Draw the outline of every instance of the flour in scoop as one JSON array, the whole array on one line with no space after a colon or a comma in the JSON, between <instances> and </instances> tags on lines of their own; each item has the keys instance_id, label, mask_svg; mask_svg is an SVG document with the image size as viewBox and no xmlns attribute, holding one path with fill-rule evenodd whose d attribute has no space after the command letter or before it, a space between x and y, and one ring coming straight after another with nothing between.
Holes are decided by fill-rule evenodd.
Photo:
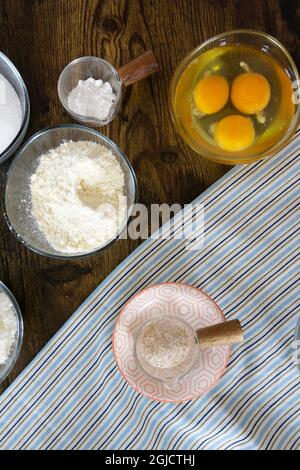
<instances>
[{"instance_id":1,"label":"flour in scoop","mask_svg":"<svg viewBox=\"0 0 300 470\"><path fill-rule=\"evenodd\" d=\"M17 322L15 310L13 305L8 297L4 292L0 292L0 365L4 365L7 361L9 357L12 347L16 339L17 327Z\"/></svg>"},{"instance_id":2,"label":"flour in scoop","mask_svg":"<svg viewBox=\"0 0 300 470\"><path fill-rule=\"evenodd\" d=\"M0 74L0 154L6 150L7 148L16 137L21 128L22 122L22 112L21 103L19 98L15 90L8 80L4 76Z\"/></svg>"},{"instance_id":3,"label":"flour in scoop","mask_svg":"<svg viewBox=\"0 0 300 470\"><path fill-rule=\"evenodd\" d=\"M109 82L105 82L101 79L97 80L91 77L86 80L80 80L75 88L68 94L68 106L72 111L81 116L95 118L104 121L108 118L114 105L116 98L116 96Z\"/></svg>"},{"instance_id":4,"label":"flour in scoop","mask_svg":"<svg viewBox=\"0 0 300 470\"><path fill-rule=\"evenodd\" d=\"M67 141L40 157L36 171L31 178L31 191L32 213L36 220L38 226L51 246L57 251L72 254L88 252L100 248L116 237L125 221L127 213L127 207L124 195L125 176L120 164L117 159L109 149L95 142L81 141Z\"/></svg>"}]
</instances>

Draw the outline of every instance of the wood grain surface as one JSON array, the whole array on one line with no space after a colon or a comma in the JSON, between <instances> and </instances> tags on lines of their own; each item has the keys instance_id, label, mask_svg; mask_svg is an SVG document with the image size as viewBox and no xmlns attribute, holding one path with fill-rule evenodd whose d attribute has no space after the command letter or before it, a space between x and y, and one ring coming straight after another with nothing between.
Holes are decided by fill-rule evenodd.
<instances>
[{"instance_id":1,"label":"wood grain surface","mask_svg":"<svg viewBox=\"0 0 300 470\"><path fill-rule=\"evenodd\" d=\"M167 105L169 83L173 72L180 60L193 48L212 35L237 28L249 28L263 30L277 37L289 49L299 67L300 41L299 37L300 7L298 0L71 0L0 0L0 50L10 57L20 71L28 87L32 108L28 137L45 126L72 122L59 103L57 92L57 81L60 73L67 63L77 57L85 55L99 56L110 61L117 69L149 48L153 49L160 63L160 73L126 89L120 113L112 124L101 130L123 149L135 168L139 183L140 201L148 205L152 203L188 203L227 172L229 168L204 160L187 147L172 128ZM7 228L1 214L0 219L0 278L14 293L23 311L25 334L21 355L13 371L0 388L0 392L5 389L101 281L139 245L139 241L122 240L101 254L86 259L66 262L48 259L31 252L17 242ZM9 167L9 161L0 166L0 190L3 194L6 171Z\"/></svg>"}]
</instances>

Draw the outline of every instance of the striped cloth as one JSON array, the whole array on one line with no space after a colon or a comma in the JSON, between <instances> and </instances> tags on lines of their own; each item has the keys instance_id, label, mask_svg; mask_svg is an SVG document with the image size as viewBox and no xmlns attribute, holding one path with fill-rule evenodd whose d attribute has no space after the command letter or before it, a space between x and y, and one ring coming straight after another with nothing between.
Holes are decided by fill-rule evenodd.
<instances>
[{"instance_id":1,"label":"striped cloth","mask_svg":"<svg viewBox=\"0 0 300 470\"><path fill-rule=\"evenodd\" d=\"M205 205L205 247L199 252L186 251L181 241L149 239L116 269L92 294L2 396L0 403L0 449L276 449L300 449L300 413L299 374L292 360L292 343L298 315L296 285L299 268L296 259L299 243L298 237L299 163L300 132L291 143L274 158L246 166L237 166L196 200ZM196 401L179 404L163 404L149 400L134 392L120 376L113 358L111 337L116 318L125 302L134 294L146 286L163 281L179 281L203 288L222 308L227 318L240 318L245 332L245 344L234 348L227 371L216 388Z\"/></svg>"}]
</instances>

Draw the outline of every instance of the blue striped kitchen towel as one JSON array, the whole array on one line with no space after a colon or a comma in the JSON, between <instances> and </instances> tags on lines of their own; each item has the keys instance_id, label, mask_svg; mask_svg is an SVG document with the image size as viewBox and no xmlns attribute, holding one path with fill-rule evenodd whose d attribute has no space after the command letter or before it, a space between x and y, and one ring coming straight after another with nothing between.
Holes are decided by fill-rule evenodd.
<instances>
[{"instance_id":1,"label":"blue striped kitchen towel","mask_svg":"<svg viewBox=\"0 0 300 470\"><path fill-rule=\"evenodd\" d=\"M300 449L300 374L292 360L293 337L299 313L297 292L299 236L299 171L300 135L299 131L288 146L274 158L248 165L236 167L197 199L205 206L205 244L201 251L190 251L178 240L147 240L98 287L0 398L0 449L228 449ZM227 371L217 386L208 394L195 401L178 404L154 402L134 392L122 378L115 365L112 349L112 333L116 318L125 302L143 287L164 281L179 281L203 288L222 308L227 318L240 318L247 338L244 344L234 348Z\"/></svg>"}]
</instances>

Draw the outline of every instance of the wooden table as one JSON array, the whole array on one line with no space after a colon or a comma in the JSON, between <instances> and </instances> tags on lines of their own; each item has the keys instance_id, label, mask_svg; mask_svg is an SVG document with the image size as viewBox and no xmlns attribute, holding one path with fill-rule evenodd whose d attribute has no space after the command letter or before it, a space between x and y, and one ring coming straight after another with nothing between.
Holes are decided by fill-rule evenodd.
<instances>
[{"instance_id":1,"label":"wooden table","mask_svg":"<svg viewBox=\"0 0 300 470\"><path fill-rule=\"evenodd\" d=\"M148 206L152 203L188 203L230 169L202 159L185 145L172 128L167 106L168 88L173 71L181 59L193 48L206 39L218 33L239 28L251 28L267 31L285 44L299 65L300 40L297 34L300 17L300 5L298 1L254 0L78 0L0 0L0 48L18 67L28 87L32 109L28 136L48 125L72 122L59 103L56 88L59 74L68 62L79 56L93 55L105 58L118 68L148 48L153 48L160 62L161 73L127 89L120 114L113 123L101 130L122 148L134 166L139 183L140 201ZM21 355L13 371L0 388L0 392L5 389L100 282L139 245L140 241L122 240L101 254L83 260L69 261L50 260L30 252L12 237L1 216L0 225L0 278L14 293L23 312L25 333ZM0 190L3 194L5 177L10 161L0 167Z\"/></svg>"}]
</instances>

